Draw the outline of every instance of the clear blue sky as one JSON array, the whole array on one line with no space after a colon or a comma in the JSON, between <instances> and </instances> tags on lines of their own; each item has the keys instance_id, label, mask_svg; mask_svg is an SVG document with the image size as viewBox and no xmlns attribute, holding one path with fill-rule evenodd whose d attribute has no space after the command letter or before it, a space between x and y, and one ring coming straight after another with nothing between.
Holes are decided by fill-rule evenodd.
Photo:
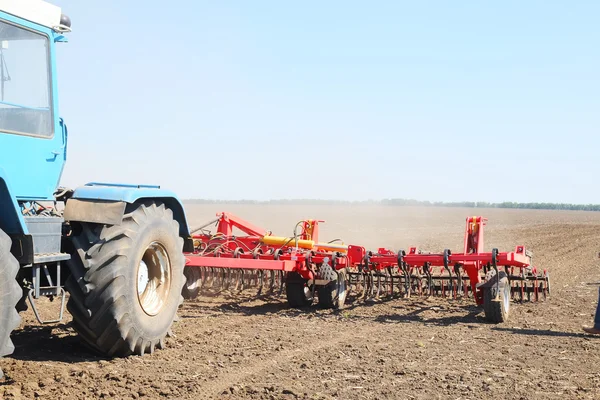
<instances>
[{"instance_id":1,"label":"clear blue sky","mask_svg":"<svg viewBox=\"0 0 600 400\"><path fill-rule=\"evenodd\" d=\"M74 186L90 181L156 183L177 192L182 198L249 199L293 198L370 199L397 197L427 200L530 201L600 203L598 148L600 144L600 2L596 1L359 1L104 1L54 0L74 22L69 44L59 46L61 113L69 125L70 149L62 184Z\"/></svg>"}]
</instances>

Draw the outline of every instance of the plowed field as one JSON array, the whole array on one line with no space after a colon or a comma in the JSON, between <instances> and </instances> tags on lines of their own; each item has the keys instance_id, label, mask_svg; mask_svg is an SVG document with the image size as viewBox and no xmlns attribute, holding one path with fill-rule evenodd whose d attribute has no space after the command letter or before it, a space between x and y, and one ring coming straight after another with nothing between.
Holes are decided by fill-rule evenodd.
<instances>
[{"instance_id":1,"label":"plowed field","mask_svg":"<svg viewBox=\"0 0 600 400\"><path fill-rule=\"evenodd\" d=\"M340 311L314 309L303 311L290 309L282 298L257 299L250 292L237 297L204 297L184 303L167 348L150 356L108 360L96 356L81 345L67 318L63 324L38 327L30 309L24 313L22 327L14 333L15 354L0 361L8 379L0 385L0 398L78 398L293 399L600 399L600 339L583 333L580 325L592 323L599 287L586 284L600 280L600 213L551 211L363 206L188 206L187 210L192 227L214 218L216 211L230 211L280 235L291 235L295 223L302 218L326 219L321 229L321 239L341 239L370 248L387 247L398 249L415 245L428 250L461 249L465 216L481 214L489 218L485 247L511 251L518 243L532 249L538 266L551 272L551 298L542 303L512 304L509 322L495 326L484 321L482 311L469 301L432 298L398 299L385 302L353 302ZM57 313L57 302L42 304L44 314Z\"/></svg>"}]
</instances>

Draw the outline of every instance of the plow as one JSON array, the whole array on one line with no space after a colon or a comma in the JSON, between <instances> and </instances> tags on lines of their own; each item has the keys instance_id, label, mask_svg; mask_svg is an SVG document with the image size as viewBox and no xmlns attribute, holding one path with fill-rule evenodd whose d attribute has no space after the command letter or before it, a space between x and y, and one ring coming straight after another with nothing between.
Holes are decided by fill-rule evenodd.
<instances>
[{"instance_id":1,"label":"plow","mask_svg":"<svg viewBox=\"0 0 600 400\"><path fill-rule=\"evenodd\" d=\"M484 309L485 318L490 322L499 323L507 321L511 302L538 301L546 299L550 292L550 282L548 270L540 270L533 264L531 251L520 245L510 252L501 252L496 248L484 252L484 230L488 219L481 217L470 217L466 219L463 250L455 253L448 249L438 252L425 251L415 247L398 251L382 248L372 251L357 245L347 245L339 240L328 242L319 242L319 224L325 221L309 219L298 222L294 228L293 237L277 236L234 215L222 212L216 218L193 231L194 251L185 253L186 263L184 270L186 281L182 294L187 299L193 299L201 295L214 295L254 290L257 296L285 296L291 307L299 308L311 306L315 302L322 308L343 308L349 296L361 300L380 300L421 296L437 296L455 299L469 298Z\"/></svg>"}]
</instances>

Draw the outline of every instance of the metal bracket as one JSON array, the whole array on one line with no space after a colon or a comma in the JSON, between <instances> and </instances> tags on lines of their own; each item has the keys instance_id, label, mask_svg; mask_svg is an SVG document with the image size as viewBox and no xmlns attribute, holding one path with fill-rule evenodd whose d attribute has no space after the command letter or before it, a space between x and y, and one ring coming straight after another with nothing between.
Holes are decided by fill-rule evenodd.
<instances>
[{"instance_id":1,"label":"metal bracket","mask_svg":"<svg viewBox=\"0 0 600 400\"><path fill-rule=\"evenodd\" d=\"M35 299L33 295L35 289L31 288L28 293L28 298L31 305L36 318L40 324L48 324L61 322L63 320L65 304L66 293L63 288L58 288L57 295L61 295L61 305L60 309L59 318L54 320L42 320L35 304Z\"/></svg>"},{"instance_id":2,"label":"metal bracket","mask_svg":"<svg viewBox=\"0 0 600 400\"><path fill-rule=\"evenodd\" d=\"M51 275L46 264L35 264L32 266L33 286L29 290L27 296L34 312L36 318L40 324L48 324L61 322L63 319L66 300L66 293L61 284L61 267L60 261L56 263L57 272L56 277L56 282L53 282ZM36 300L43 296L53 298L54 296L59 297L60 295L61 302L59 315L58 319L48 320L43 320L41 317L36 305ZM49 255L48 258L53 260L58 259L70 258L70 256L65 254L61 255ZM47 281L50 286L41 287L41 272L43 272Z\"/></svg>"}]
</instances>

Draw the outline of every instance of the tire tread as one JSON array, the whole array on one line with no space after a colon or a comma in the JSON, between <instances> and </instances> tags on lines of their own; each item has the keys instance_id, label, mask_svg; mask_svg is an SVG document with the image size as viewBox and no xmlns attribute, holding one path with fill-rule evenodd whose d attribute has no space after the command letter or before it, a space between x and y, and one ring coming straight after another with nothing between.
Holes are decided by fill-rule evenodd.
<instances>
[{"instance_id":1,"label":"tire tread","mask_svg":"<svg viewBox=\"0 0 600 400\"><path fill-rule=\"evenodd\" d=\"M151 201L129 206L120 225L102 226L84 224L82 234L72 239L73 256L69 264L72 274L66 284L70 297L67 307L74 319L74 327L86 344L95 351L111 356L127 356L135 353L141 355L164 343L164 336L145 342L136 332L126 307L124 273L127 267L127 257L140 227L151 218L172 219L173 213L162 204ZM183 240L179 236L179 223L172 221L173 234L178 237L178 246L183 249ZM182 302L181 296L178 305Z\"/></svg>"}]
</instances>

